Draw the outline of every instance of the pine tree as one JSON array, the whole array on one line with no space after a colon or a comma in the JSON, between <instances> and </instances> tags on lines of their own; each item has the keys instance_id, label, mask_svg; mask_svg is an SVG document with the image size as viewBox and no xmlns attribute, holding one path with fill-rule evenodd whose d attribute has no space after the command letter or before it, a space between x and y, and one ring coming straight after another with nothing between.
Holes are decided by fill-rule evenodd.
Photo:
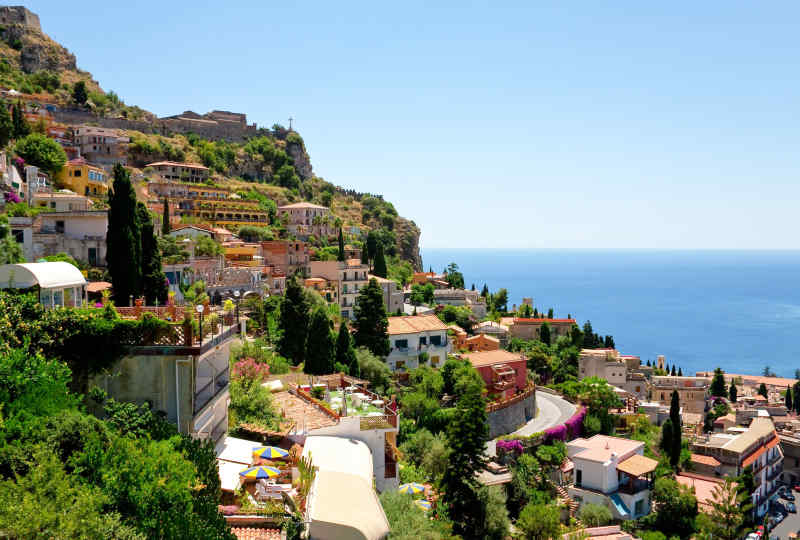
<instances>
[{"instance_id":1,"label":"pine tree","mask_svg":"<svg viewBox=\"0 0 800 540\"><path fill-rule=\"evenodd\" d=\"M345 261L345 254L344 245L343 232L340 226L338 236L338 250L337 261Z\"/></svg>"},{"instance_id":2,"label":"pine tree","mask_svg":"<svg viewBox=\"0 0 800 540\"><path fill-rule=\"evenodd\" d=\"M366 287L362 288L357 300L354 310L355 314L355 328L354 339L356 346L368 348L374 355L382 358L388 356L390 349L388 337L388 320L383 299L383 291L374 277Z\"/></svg>"},{"instance_id":3,"label":"pine tree","mask_svg":"<svg viewBox=\"0 0 800 540\"><path fill-rule=\"evenodd\" d=\"M595 347L594 338L593 340L594 334L593 329L590 321L588 320L584 323L583 330L584 339L583 344L583 348L587 349L591 349Z\"/></svg>"},{"instance_id":4,"label":"pine tree","mask_svg":"<svg viewBox=\"0 0 800 540\"><path fill-rule=\"evenodd\" d=\"M294 366L304 362L306 342L310 318L309 304L302 287L298 282L296 276L292 276L288 281L285 293L282 301L280 313L280 326L283 332L278 345L278 350L281 355L291 360Z\"/></svg>"},{"instance_id":5,"label":"pine tree","mask_svg":"<svg viewBox=\"0 0 800 540\"><path fill-rule=\"evenodd\" d=\"M331 331L331 323L324 306L318 306L313 312L311 316L306 343L305 362L305 373L316 375L323 375L333 373L334 369L335 347L334 341Z\"/></svg>"},{"instance_id":6,"label":"pine tree","mask_svg":"<svg viewBox=\"0 0 800 540\"><path fill-rule=\"evenodd\" d=\"M603 344L604 348L613 349L615 348L615 343L612 335L606 335L604 338L604 342Z\"/></svg>"},{"instance_id":7,"label":"pine tree","mask_svg":"<svg viewBox=\"0 0 800 540\"><path fill-rule=\"evenodd\" d=\"M5 148L13 137L14 131L14 127L13 122L8 110L8 107L5 101L0 100L0 149Z\"/></svg>"},{"instance_id":8,"label":"pine tree","mask_svg":"<svg viewBox=\"0 0 800 540\"><path fill-rule=\"evenodd\" d=\"M131 296L138 296L141 291L142 272L141 265L141 233L137 216L137 202L128 171L118 163L114 168L114 179L109 198L107 241L107 264L113 287L114 302L119 306L129 306Z\"/></svg>"},{"instance_id":9,"label":"pine tree","mask_svg":"<svg viewBox=\"0 0 800 540\"><path fill-rule=\"evenodd\" d=\"M451 451L447 466L441 480L442 499L453 521L453 532L465 538L479 538L485 527L485 507L480 502L478 491L480 487L475 476L485 465L484 449L489 434L485 399L482 396L483 385L476 381L469 381L457 403L456 411L447 427L447 440Z\"/></svg>"},{"instance_id":10,"label":"pine tree","mask_svg":"<svg viewBox=\"0 0 800 540\"><path fill-rule=\"evenodd\" d=\"M387 278L388 272L385 258L384 253L384 249L382 244L378 244L374 260L373 267L373 274L383 278Z\"/></svg>"},{"instance_id":11,"label":"pine tree","mask_svg":"<svg viewBox=\"0 0 800 540\"><path fill-rule=\"evenodd\" d=\"M162 269L161 253L159 249L155 235L152 217L144 204L140 202L137 205L137 218L140 229L141 247L142 294L146 301L146 305L154 305L157 300L162 306L166 303L168 292L167 279Z\"/></svg>"},{"instance_id":12,"label":"pine tree","mask_svg":"<svg viewBox=\"0 0 800 540\"><path fill-rule=\"evenodd\" d=\"M30 134L31 132L31 128L24 115L22 102L18 101L18 103L12 107L12 114L13 136L14 139L20 139Z\"/></svg>"},{"instance_id":13,"label":"pine tree","mask_svg":"<svg viewBox=\"0 0 800 540\"><path fill-rule=\"evenodd\" d=\"M738 392L737 388L734 382L732 380L728 393L729 400L733 403L737 403Z\"/></svg>"},{"instance_id":14,"label":"pine tree","mask_svg":"<svg viewBox=\"0 0 800 540\"><path fill-rule=\"evenodd\" d=\"M166 236L170 233L171 229L170 219L169 204L169 200L165 196L163 205L164 205L163 211L162 222L162 235Z\"/></svg>"},{"instance_id":15,"label":"pine tree","mask_svg":"<svg viewBox=\"0 0 800 540\"><path fill-rule=\"evenodd\" d=\"M785 396L785 403L787 411L789 411L793 410L793 397L791 387L787 385L787 388Z\"/></svg>"},{"instance_id":16,"label":"pine tree","mask_svg":"<svg viewBox=\"0 0 800 540\"><path fill-rule=\"evenodd\" d=\"M680 414L680 409L679 396L678 392L674 390L671 397L670 417L673 427L673 436L672 447L670 455L670 462L673 467L676 467L680 458L682 433L682 424Z\"/></svg>"},{"instance_id":17,"label":"pine tree","mask_svg":"<svg viewBox=\"0 0 800 540\"><path fill-rule=\"evenodd\" d=\"M74 84L73 88L72 97L75 103L79 105L85 105L88 99L88 95L85 82L83 81L79 81Z\"/></svg>"},{"instance_id":18,"label":"pine tree","mask_svg":"<svg viewBox=\"0 0 800 540\"><path fill-rule=\"evenodd\" d=\"M356 371L358 368L358 363L354 362L355 356L351 337L349 331L345 322L342 322L340 325L336 343L336 363L343 365L348 367L348 373L352 376L359 378L360 374L353 373L354 363Z\"/></svg>"},{"instance_id":19,"label":"pine tree","mask_svg":"<svg viewBox=\"0 0 800 540\"><path fill-rule=\"evenodd\" d=\"M547 316L548 319L553 319L554 317L554 312L553 308L549 308Z\"/></svg>"},{"instance_id":20,"label":"pine tree","mask_svg":"<svg viewBox=\"0 0 800 540\"><path fill-rule=\"evenodd\" d=\"M768 397L768 393L766 385L763 383L761 383L758 390L758 394L764 397Z\"/></svg>"}]
</instances>

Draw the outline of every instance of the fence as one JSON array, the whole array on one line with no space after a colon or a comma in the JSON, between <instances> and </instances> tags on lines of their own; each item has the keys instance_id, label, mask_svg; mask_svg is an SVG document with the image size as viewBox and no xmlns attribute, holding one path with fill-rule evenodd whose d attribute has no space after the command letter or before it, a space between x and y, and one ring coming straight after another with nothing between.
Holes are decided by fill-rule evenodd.
<instances>
[{"instance_id":1,"label":"fence","mask_svg":"<svg viewBox=\"0 0 800 540\"><path fill-rule=\"evenodd\" d=\"M519 402L534 394L536 390L536 386L531 382L526 390L506 400L490 402L487 406L487 412L491 412L502 409Z\"/></svg>"}]
</instances>

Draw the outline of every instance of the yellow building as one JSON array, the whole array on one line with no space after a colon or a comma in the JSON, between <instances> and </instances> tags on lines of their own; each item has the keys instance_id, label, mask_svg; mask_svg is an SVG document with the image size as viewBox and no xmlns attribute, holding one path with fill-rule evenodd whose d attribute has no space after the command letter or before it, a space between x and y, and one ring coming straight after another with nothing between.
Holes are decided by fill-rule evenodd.
<instances>
[{"instance_id":1,"label":"yellow building","mask_svg":"<svg viewBox=\"0 0 800 540\"><path fill-rule=\"evenodd\" d=\"M67 188L78 194L89 196L105 196L108 191L109 178L108 173L101 168L91 165L83 158L80 157L67 162L58 174L56 178L61 187Z\"/></svg>"}]
</instances>

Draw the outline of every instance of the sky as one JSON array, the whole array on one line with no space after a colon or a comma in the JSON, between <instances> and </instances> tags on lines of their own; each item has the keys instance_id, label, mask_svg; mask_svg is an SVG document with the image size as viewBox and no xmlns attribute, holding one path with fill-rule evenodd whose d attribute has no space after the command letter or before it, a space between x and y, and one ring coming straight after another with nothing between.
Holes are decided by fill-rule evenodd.
<instances>
[{"instance_id":1,"label":"sky","mask_svg":"<svg viewBox=\"0 0 800 540\"><path fill-rule=\"evenodd\" d=\"M242 112L259 125L287 124L290 116L305 141L316 174L333 183L365 192L380 193L422 229L422 247L503 248L739 248L798 249L797 202L800 198L800 132L797 128L800 105L800 4L791 2L415 2L114 2L39 0L25 4L40 16L44 31L76 54L80 68L91 72L105 90L115 90L126 102L162 115L218 109Z\"/></svg>"}]
</instances>

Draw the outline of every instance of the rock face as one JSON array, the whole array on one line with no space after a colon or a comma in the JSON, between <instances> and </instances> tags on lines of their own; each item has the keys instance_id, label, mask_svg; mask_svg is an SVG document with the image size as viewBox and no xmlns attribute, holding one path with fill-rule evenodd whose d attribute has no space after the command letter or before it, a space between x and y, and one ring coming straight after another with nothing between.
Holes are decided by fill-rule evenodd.
<instances>
[{"instance_id":1,"label":"rock face","mask_svg":"<svg viewBox=\"0 0 800 540\"><path fill-rule=\"evenodd\" d=\"M398 254L401 258L410 262L416 271L422 271L422 261L419 246L420 230L418 226L412 221L402 217L397 217L395 221L395 230Z\"/></svg>"},{"instance_id":2,"label":"rock face","mask_svg":"<svg viewBox=\"0 0 800 540\"><path fill-rule=\"evenodd\" d=\"M287 154L293 159L295 169L299 177L303 180L307 180L313 177L313 173L311 163L303 144L287 141L286 148Z\"/></svg>"},{"instance_id":3,"label":"rock face","mask_svg":"<svg viewBox=\"0 0 800 540\"><path fill-rule=\"evenodd\" d=\"M62 46L52 40L35 27L16 23L6 25L2 32L2 37L7 43L19 43L21 69L28 74L43 70L55 71L77 70L76 60L75 56Z\"/></svg>"}]
</instances>

